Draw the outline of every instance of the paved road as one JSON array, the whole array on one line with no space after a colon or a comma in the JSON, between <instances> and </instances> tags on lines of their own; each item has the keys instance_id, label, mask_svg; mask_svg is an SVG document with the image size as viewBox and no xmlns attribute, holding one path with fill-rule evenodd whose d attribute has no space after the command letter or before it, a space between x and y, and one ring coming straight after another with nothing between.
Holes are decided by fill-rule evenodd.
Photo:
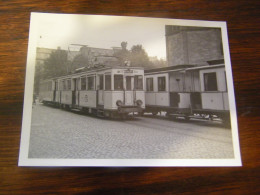
<instances>
[{"instance_id":1,"label":"paved road","mask_svg":"<svg viewBox=\"0 0 260 195\"><path fill-rule=\"evenodd\" d=\"M218 124L214 124L207 122L195 121L187 123L182 120L178 121L169 120L159 116L153 117L152 116L136 118L123 121L98 118L66 111L38 104L33 107L29 154L29 158L82 158L87 159L91 158L104 159L112 158L125 159L151 159L155 158L170 159L194 159L201 158L205 159L216 158L233 158L233 150L231 134L231 130L223 127Z\"/></svg>"}]
</instances>

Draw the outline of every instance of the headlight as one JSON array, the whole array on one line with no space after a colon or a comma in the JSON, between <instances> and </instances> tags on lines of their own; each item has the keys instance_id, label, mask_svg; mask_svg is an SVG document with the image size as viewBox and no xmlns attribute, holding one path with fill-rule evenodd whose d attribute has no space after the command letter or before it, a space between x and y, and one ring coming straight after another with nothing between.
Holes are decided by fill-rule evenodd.
<instances>
[{"instance_id":1,"label":"headlight","mask_svg":"<svg viewBox=\"0 0 260 195\"><path fill-rule=\"evenodd\" d=\"M136 103L139 107L140 106L143 104L142 100L137 100Z\"/></svg>"},{"instance_id":2,"label":"headlight","mask_svg":"<svg viewBox=\"0 0 260 195\"><path fill-rule=\"evenodd\" d=\"M116 103L117 106L122 106L122 104L123 104L121 100L117 100Z\"/></svg>"}]
</instances>

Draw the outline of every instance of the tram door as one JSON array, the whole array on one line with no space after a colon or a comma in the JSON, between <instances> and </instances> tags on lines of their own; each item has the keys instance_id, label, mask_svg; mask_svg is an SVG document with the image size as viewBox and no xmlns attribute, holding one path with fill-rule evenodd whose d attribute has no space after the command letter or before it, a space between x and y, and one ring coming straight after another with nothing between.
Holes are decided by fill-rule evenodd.
<instances>
[{"instance_id":1,"label":"tram door","mask_svg":"<svg viewBox=\"0 0 260 195\"><path fill-rule=\"evenodd\" d=\"M132 76L126 76L125 79L125 92L124 96L126 97L124 97L125 101L125 105L133 105L134 101L134 93L133 89L134 83L134 77Z\"/></svg>"},{"instance_id":2,"label":"tram door","mask_svg":"<svg viewBox=\"0 0 260 195\"><path fill-rule=\"evenodd\" d=\"M98 106L103 106L104 104L104 97L103 99L104 94L103 96L104 90L104 75L102 74L100 75L98 75L99 81L99 83L97 91L97 98Z\"/></svg>"}]
</instances>

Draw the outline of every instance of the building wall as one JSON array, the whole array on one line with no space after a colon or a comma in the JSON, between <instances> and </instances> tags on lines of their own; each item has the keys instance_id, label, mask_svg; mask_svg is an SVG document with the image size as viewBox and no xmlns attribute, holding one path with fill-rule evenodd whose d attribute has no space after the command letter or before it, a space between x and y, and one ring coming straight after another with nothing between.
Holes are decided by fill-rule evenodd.
<instances>
[{"instance_id":1,"label":"building wall","mask_svg":"<svg viewBox=\"0 0 260 195\"><path fill-rule=\"evenodd\" d=\"M183 34L181 33L177 33L179 34L176 34L166 37L167 58L168 64L169 66L185 64L189 64L186 62L184 50Z\"/></svg>"},{"instance_id":2,"label":"building wall","mask_svg":"<svg viewBox=\"0 0 260 195\"><path fill-rule=\"evenodd\" d=\"M207 64L207 61L212 60L223 59L223 52L221 34L221 30L218 28L210 28L190 27L186 27L172 26L166 25L166 38L167 58L169 66L181 65L186 64L202 65Z\"/></svg>"},{"instance_id":3,"label":"building wall","mask_svg":"<svg viewBox=\"0 0 260 195\"><path fill-rule=\"evenodd\" d=\"M55 49L41 48L37 47L36 54L36 60L37 64L43 64L46 59L49 58L51 53L57 49Z\"/></svg>"},{"instance_id":4,"label":"building wall","mask_svg":"<svg viewBox=\"0 0 260 195\"><path fill-rule=\"evenodd\" d=\"M113 66L113 65L117 66L119 64L118 59L114 56L115 52L119 51L120 50L119 46L118 48L115 47L111 49L96 48L84 46L77 51L73 51L75 50L69 51L65 50L68 54L68 60L72 63L76 56L81 55L83 60L84 61L77 62L77 61L73 63L73 67L74 69L79 68L86 66L86 64L93 65L97 64L101 64L109 66ZM58 49L40 48L38 46L36 54L36 63L40 65L43 65L45 60L49 58L52 52L57 50Z\"/></svg>"},{"instance_id":5,"label":"building wall","mask_svg":"<svg viewBox=\"0 0 260 195\"><path fill-rule=\"evenodd\" d=\"M86 66L93 66L99 64L105 65L108 66L118 65L118 60L115 56L115 51L117 51L120 49L116 48L108 49L100 48L96 48L84 46L80 48L80 51L76 52L74 50L73 55L73 65L74 69L80 68ZM77 57L77 60L75 60L76 58L74 57Z\"/></svg>"}]
</instances>

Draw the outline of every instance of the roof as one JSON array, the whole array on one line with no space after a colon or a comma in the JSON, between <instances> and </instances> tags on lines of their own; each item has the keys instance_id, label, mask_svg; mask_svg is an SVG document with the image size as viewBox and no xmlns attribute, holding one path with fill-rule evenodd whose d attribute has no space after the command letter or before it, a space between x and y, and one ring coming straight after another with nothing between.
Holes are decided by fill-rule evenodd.
<instances>
[{"instance_id":1,"label":"roof","mask_svg":"<svg viewBox=\"0 0 260 195\"><path fill-rule=\"evenodd\" d=\"M205 65L201 66L189 65L184 65L172 66L168 67L160 68L145 70L145 74L154 74L167 73L171 72L186 71L198 70L205 69L209 69L223 67L226 65L224 64L219 64L215 65Z\"/></svg>"},{"instance_id":2,"label":"roof","mask_svg":"<svg viewBox=\"0 0 260 195\"><path fill-rule=\"evenodd\" d=\"M111 67L107 66L98 66L94 67L84 67L80 68L80 70L78 72L70 73L63 75L55 77L44 79L44 81L49 80L53 80L65 78L78 75L81 75L88 72L92 72L105 70L112 69L137 69L142 70L145 68L141 67L133 67L129 66L131 67L125 66L115 66Z\"/></svg>"},{"instance_id":3,"label":"roof","mask_svg":"<svg viewBox=\"0 0 260 195\"><path fill-rule=\"evenodd\" d=\"M219 64L217 65L210 65L195 67L186 69L186 71L193 70L207 69L216 68L223 67L226 65L224 64Z\"/></svg>"},{"instance_id":4,"label":"roof","mask_svg":"<svg viewBox=\"0 0 260 195\"><path fill-rule=\"evenodd\" d=\"M171 66L159 68L151 69L146 69L145 72L146 73L163 72L168 71L173 71L175 70L188 68L195 67L195 65L179 65L175 66Z\"/></svg>"}]
</instances>

